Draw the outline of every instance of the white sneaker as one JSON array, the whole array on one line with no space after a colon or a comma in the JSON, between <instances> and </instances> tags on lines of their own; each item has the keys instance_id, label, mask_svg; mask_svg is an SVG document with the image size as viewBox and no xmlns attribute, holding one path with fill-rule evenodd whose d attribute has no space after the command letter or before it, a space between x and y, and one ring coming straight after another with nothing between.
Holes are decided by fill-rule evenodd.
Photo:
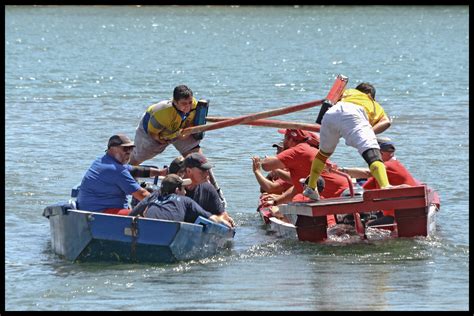
<instances>
[{"instance_id":1,"label":"white sneaker","mask_svg":"<svg viewBox=\"0 0 474 316\"><path fill-rule=\"evenodd\" d=\"M304 190L302 194L307 197L311 199L312 200L316 201L320 200L320 196L317 190L313 190L313 189L307 186Z\"/></svg>"}]
</instances>

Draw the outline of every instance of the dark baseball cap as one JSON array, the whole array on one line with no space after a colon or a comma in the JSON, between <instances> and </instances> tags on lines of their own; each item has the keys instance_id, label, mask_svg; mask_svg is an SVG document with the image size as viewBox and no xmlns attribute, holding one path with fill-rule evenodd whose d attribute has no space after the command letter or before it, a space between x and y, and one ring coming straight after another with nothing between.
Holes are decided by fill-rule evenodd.
<instances>
[{"instance_id":1,"label":"dark baseball cap","mask_svg":"<svg viewBox=\"0 0 474 316\"><path fill-rule=\"evenodd\" d=\"M110 137L108 143L108 148L116 146L127 147L135 147L134 142L129 139L125 134L117 134Z\"/></svg>"},{"instance_id":2,"label":"dark baseball cap","mask_svg":"<svg viewBox=\"0 0 474 316\"><path fill-rule=\"evenodd\" d=\"M168 174L161 182L161 191L163 194L170 193L174 193L176 189L177 188L183 186L190 185L192 182L192 180L188 178L187 179L183 179L177 175L175 174Z\"/></svg>"},{"instance_id":3,"label":"dark baseball cap","mask_svg":"<svg viewBox=\"0 0 474 316\"><path fill-rule=\"evenodd\" d=\"M283 148L283 142L281 141L277 143L273 143L272 146L273 147L279 148Z\"/></svg>"},{"instance_id":4,"label":"dark baseball cap","mask_svg":"<svg viewBox=\"0 0 474 316\"><path fill-rule=\"evenodd\" d=\"M184 157L180 156L179 156L173 160L170 165L168 169L168 172L171 174L175 174L184 168Z\"/></svg>"},{"instance_id":5,"label":"dark baseball cap","mask_svg":"<svg viewBox=\"0 0 474 316\"><path fill-rule=\"evenodd\" d=\"M378 138L377 136L377 141L380 147L380 150L385 151L395 151L396 149L394 143L391 139L387 137L383 137L379 136Z\"/></svg>"},{"instance_id":6,"label":"dark baseball cap","mask_svg":"<svg viewBox=\"0 0 474 316\"><path fill-rule=\"evenodd\" d=\"M204 170L208 170L212 168L212 166L208 161L206 157L199 153L195 152L190 154L185 158L184 162L184 166L187 167L191 168L196 167Z\"/></svg>"}]
</instances>

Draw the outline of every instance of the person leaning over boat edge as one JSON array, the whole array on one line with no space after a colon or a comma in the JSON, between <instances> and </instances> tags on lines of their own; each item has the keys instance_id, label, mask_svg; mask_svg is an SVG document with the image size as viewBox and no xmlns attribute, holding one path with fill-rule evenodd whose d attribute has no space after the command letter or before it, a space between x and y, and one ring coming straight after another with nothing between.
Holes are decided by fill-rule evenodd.
<instances>
[{"instance_id":1,"label":"person leaning over boat edge","mask_svg":"<svg viewBox=\"0 0 474 316\"><path fill-rule=\"evenodd\" d=\"M181 177L182 177L182 179L185 174L184 156L178 156L171 162L169 167L168 170L169 174L176 174Z\"/></svg>"},{"instance_id":2,"label":"person leaning over boat edge","mask_svg":"<svg viewBox=\"0 0 474 316\"><path fill-rule=\"evenodd\" d=\"M150 203L157 199L160 195L160 190L159 188L149 193L150 194L133 207L132 211L129 214L129 216L143 216L144 211ZM184 162L184 157L178 156L171 162L168 168L168 174L176 174L181 177L183 177L185 173Z\"/></svg>"},{"instance_id":3,"label":"person leaning over boat edge","mask_svg":"<svg viewBox=\"0 0 474 316\"><path fill-rule=\"evenodd\" d=\"M262 174L261 165L261 160L259 156L255 156L251 158L252 160L252 170L256 179L260 186L260 193L281 194L287 190L292 186L290 174L287 170L279 169L275 169L271 171L265 176ZM276 153L277 155L284 150L283 142L278 142L280 143L275 143L271 146L276 148Z\"/></svg>"},{"instance_id":4,"label":"person leaning over boat edge","mask_svg":"<svg viewBox=\"0 0 474 316\"><path fill-rule=\"evenodd\" d=\"M210 174L212 166L203 154L194 152L187 155L184 159L184 178L189 179L193 182L186 186L186 195L195 201L204 209L212 214L221 215L234 227L235 222L226 210L217 190L209 181Z\"/></svg>"},{"instance_id":5,"label":"person leaning over boat edge","mask_svg":"<svg viewBox=\"0 0 474 316\"><path fill-rule=\"evenodd\" d=\"M275 156L266 157L261 160L257 156L254 160L254 163L260 163L263 170L268 171L276 169L285 169L289 171L292 183L291 187L281 194L263 194L261 197L262 206L276 205L286 203L304 198L301 195L304 189L300 179L306 177L310 171L311 163L318 152L317 146L319 138L316 134L299 129L280 129L278 132L285 135L283 140L284 150ZM327 215L328 226L335 224L335 219L333 215ZM347 187L346 181L340 184ZM328 181L325 181L325 186L328 187ZM337 180L337 178L331 178L331 181Z\"/></svg>"},{"instance_id":6,"label":"person leaning over boat edge","mask_svg":"<svg viewBox=\"0 0 474 316\"><path fill-rule=\"evenodd\" d=\"M130 164L137 165L144 161L152 158L161 153L171 144L184 156L191 152L201 152L199 137L189 135L184 138L180 137L180 131L184 128L194 126L194 121L198 102L193 96L192 90L185 85L179 85L174 88L173 94L173 98L169 100L164 100L149 106L142 116L136 129L135 136L135 146L130 158Z\"/></svg>"},{"instance_id":7,"label":"person leaning over boat edge","mask_svg":"<svg viewBox=\"0 0 474 316\"><path fill-rule=\"evenodd\" d=\"M354 89L349 89L344 92L339 102L329 108L322 118L320 130L320 149L312 163L309 181L303 193L307 197L313 200L319 200L319 193L315 189L317 180L326 165L326 161L332 154L335 150L341 136L345 139L347 145L351 146L357 149L369 166L370 171L377 181L381 188L389 188L390 184L388 180L386 170L381 157L380 148L376 140L376 135L383 132L391 126L390 120L379 103L375 101L376 90L372 84L363 82Z\"/></svg>"},{"instance_id":8,"label":"person leaning over boat edge","mask_svg":"<svg viewBox=\"0 0 474 316\"><path fill-rule=\"evenodd\" d=\"M95 212L99 212L122 215L128 215L130 211L128 207L128 202L127 195L131 195L135 198L140 201L150 193L138 184L134 177L153 177L167 174L167 169L159 169L150 167L132 166L128 164L131 151L135 145L125 134L116 134L109 138L105 155L96 159L86 172L81 182L77 199L78 209Z\"/></svg>"},{"instance_id":9,"label":"person leaning over boat edge","mask_svg":"<svg viewBox=\"0 0 474 316\"><path fill-rule=\"evenodd\" d=\"M285 222L290 223L291 223L291 220L290 220L284 215L279 211L279 207L274 205L268 207L273 216ZM325 187L325 182L324 178L320 176L318 179L317 184L317 188L319 192L323 192L323 191ZM328 227L333 227L336 223L336 219L334 215L327 215L327 221ZM305 197L301 194L297 194L293 200L291 201L296 202L301 202L305 201ZM257 210L259 209L261 205L260 204ZM321 198L324 199L323 195ZM308 179L307 177L306 182Z\"/></svg>"},{"instance_id":10,"label":"person leaning over boat edge","mask_svg":"<svg viewBox=\"0 0 474 316\"><path fill-rule=\"evenodd\" d=\"M223 224L232 229L232 225L221 215L212 214L203 209L199 204L189 197L185 196L186 191L185 186L191 183L191 179L183 179L175 174L168 175L162 180L160 188L160 196L147 207L144 212L144 218L150 218L176 221L194 223L199 215L217 223Z\"/></svg>"},{"instance_id":11,"label":"person leaning over boat edge","mask_svg":"<svg viewBox=\"0 0 474 316\"><path fill-rule=\"evenodd\" d=\"M256 155L252 159L254 164L259 164L263 170L269 172L276 169L285 169L289 171L292 183L291 187L281 194L272 194L264 195L270 199L271 199L274 205L290 202L295 195L302 192L303 188L298 180L308 174L312 160L317 152L317 148L310 146L307 142L310 133L299 129L284 129L277 131L285 135L283 142L284 147L282 151L275 156L269 156L262 159Z\"/></svg>"},{"instance_id":12,"label":"person leaning over boat edge","mask_svg":"<svg viewBox=\"0 0 474 316\"><path fill-rule=\"evenodd\" d=\"M277 131L284 135L284 150L276 156L264 158L261 162L262 169L266 171L277 169L285 168L290 171L290 175L293 187L280 195L269 194L265 199L272 199L274 204L278 204L290 202L296 198L301 201L302 197L298 196L303 192L304 187L300 181L301 178L306 178L310 170L312 161L318 152L319 138L317 134L298 129L281 129ZM342 176L334 173L324 172L320 175L324 178L325 184L325 189L323 194L325 198L339 196L348 186L347 180Z\"/></svg>"}]
</instances>

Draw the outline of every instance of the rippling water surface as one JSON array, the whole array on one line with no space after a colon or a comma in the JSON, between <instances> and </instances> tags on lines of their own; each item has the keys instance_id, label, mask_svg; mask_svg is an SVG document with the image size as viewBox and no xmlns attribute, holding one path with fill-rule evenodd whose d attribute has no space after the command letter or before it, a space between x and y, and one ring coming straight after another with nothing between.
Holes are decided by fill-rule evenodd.
<instances>
[{"instance_id":1,"label":"rippling water surface","mask_svg":"<svg viewBox=\"0 0 474 316\"><path fill-rule=\"evenodd\" d=\"M7 6L5 14L5 144L5 310L468 310L469 244L468 188L469 112L468 6L362 6L259 7L201 6L75 6L23 7ZM139 118L149 104L170 97L175 85L188 84L198 97L210 98L210 116L235 116L264 111L324 98L338 73L348 75L350 88L363 80L375 84L378 99L394 122L385 134L396 141L398 157L416 177L438 190L442 201L435 237L372 242L359 244L313 244L279 239L265 232L255 211L259 192L251 168L251 155L273 155L271 144L281 138L274 128L238 126L207 132L201 146L215 167L215 173L238 225L233 245L218 255L204 260L162 265L68 263L51 253L49 223L41 214L44 206L67 199L71 187L78 183L94 158L102 153L109 136L120 131L133 137ZM342 166L364 166L364 161L341 141L332 159ZM313 123L319 110L314 108L274 118ZM168 165L178 152L173 147L149 163Z\"/></svg>"}]
</instances>

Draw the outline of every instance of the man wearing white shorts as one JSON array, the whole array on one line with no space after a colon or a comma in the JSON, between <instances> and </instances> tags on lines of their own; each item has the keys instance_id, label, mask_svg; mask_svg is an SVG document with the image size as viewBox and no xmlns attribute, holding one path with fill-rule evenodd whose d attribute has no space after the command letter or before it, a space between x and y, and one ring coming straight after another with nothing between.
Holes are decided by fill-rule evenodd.
<instances>
[{"instance_id":1,"label":"man wearing white shorts","mask_svg":"<svg viewBox=\"0 0 474 316\"><path fill-rule=\"evenodd\" d=\"M370 171L379 184L382 189L390 186L380 152L380 148L375 135L382 132L390 127L391 123L385 112L378 102L375 101L375 89L370 83L361 83L354 89L349 89L344 92L340 101L326 111L322 119L320 131L320 142L319 151L312 163L311 171L308 185L302 194L314 200L320 200L319 194L316 189L316 182L325 166L326 161L330 155L334 152L340 138L343 137L347 145L351 146L357 149L369 166Z\"/></svg>"}]
</instances>

